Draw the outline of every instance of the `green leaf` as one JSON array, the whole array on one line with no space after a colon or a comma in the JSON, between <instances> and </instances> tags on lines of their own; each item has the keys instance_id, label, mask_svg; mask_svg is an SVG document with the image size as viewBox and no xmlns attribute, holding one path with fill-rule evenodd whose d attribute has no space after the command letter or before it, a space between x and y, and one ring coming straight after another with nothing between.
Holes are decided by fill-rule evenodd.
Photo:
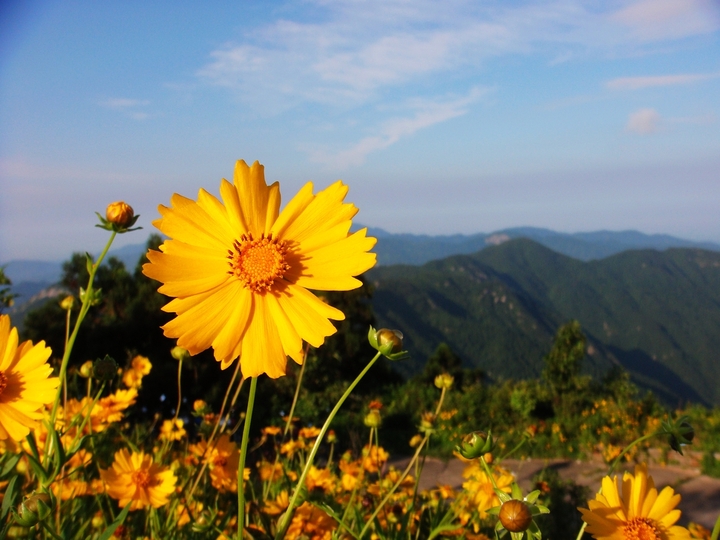
<instances>
[{"instance_id":1,"label":"green leaf","mask_svg":"<svg viewBox=\"0 0 720 540\"><path fill-rule=\"evenodd\" d=\"M18 476L14 476L9 482L6 488L5 493L3 499L2 506L0 510L0 520L4 519L10 509L15 498L15 486Z\"/></svg>"},{"instance_id":2,"label":"green leaf","mask_svg":"<svg viewBox=\"0 0 720 540\"><path fill-rule=\"evenodd\" d=\"M97 540L108 540L112 536L115 531L124 521L129 511L131 503L128 503L123 509L117 517L103 532Z\"/></svg>"},{"instance_id":3,"label":"green leaf","mask_svg":"<svg viewBox=\"0 0 720 540\"><path fill-rule=\"evenodd\" d=\"M1 480L9 476L15 468L17 464L21 457L21 454L10 455L10 456L6 461L5 465L0 473L0 480Z\"/></svg>"}]
</instances>

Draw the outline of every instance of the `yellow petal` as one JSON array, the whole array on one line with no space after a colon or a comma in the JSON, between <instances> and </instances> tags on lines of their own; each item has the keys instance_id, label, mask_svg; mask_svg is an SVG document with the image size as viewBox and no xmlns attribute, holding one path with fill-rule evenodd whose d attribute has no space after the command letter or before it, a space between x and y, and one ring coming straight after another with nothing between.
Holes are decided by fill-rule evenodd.
<instances>
[{"instance_id":1,"label":"yellow petal","mask_svg":"<svg viewBox=\"0 0 720 540\"><path fill-rule=\"evenodd\" d=\"M264 168L257 160L249 168L244 161L240 160L236 164L234 175L234 185L237 190L241 212L248 229L256 238L265 232L266 218L270 212L272 216L273 210L268 208L270 200L270 189L265 182L264 173ZM273 202L279 206L279 197Z\"/></svg>"},{"instance_id":2,"label":"yellow petal","mask_svg":"<svg viewBox=\"0 0 720 540\"><path fill-rule=\"evenodd\" d=\"M241 369L244 378L255 377L265 373L272 378L277 378L285 374L287 358L284 352L276 325L269 315L265 299L260 295L253 295L253 303L249 325L242 340Z\"/></svg>"}]
</instances>

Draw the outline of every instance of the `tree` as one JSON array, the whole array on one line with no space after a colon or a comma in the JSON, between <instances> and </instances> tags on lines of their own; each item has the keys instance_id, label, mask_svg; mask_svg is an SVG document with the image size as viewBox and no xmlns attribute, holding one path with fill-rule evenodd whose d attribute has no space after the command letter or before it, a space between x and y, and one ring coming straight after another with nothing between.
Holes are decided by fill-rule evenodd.
<instances>
[{"instance_id":1,"label":"tree","mask_svg":"<svg viewBox=\"0 0 720 540\"><path fill-rule=\"evenodd\" d=\"M580 372L582 359L584 358L586 349L586 336L582 333L580 322L572 320L559 328L556 334L553 346L549 353L543 358L545 365L542 374L542 378L550 387L553 395L557 396L577 386L577 379Z\"/></svg>"},{"instance_id":2,"label":"tree","mask_svg":"<svg viewBox=\"0 0 720 540\"><path fill-rule=\"evenodd\" d=\"M0 267L0 313L2 313L5 308L13 307L14 299L17 295L10 292L11 280L5 275L4 271L4 267Z\"/></svg>"}]
</instances>

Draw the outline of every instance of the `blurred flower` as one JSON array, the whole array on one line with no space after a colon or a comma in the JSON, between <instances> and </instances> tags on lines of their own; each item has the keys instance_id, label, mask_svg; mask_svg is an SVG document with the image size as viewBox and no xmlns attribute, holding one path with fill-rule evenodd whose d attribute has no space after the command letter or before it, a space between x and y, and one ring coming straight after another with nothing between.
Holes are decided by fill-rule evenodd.
<instances>
[{"instance_id":1,"label":"blurred flower","mask_svg":"<svg viewBox=\"0 0 720 540\"><path fill-rule=\"evenodd\" d=\"M274 426L268 426L264 428L263 427L262 434L265 436L274 436L279 434L283 431L280 427Z\"/></svg>"},{"instance_id":2,"label":"blurred flower","mask_svg":"<svg viewBox=\"0 0 720 540\"><path fill-rule=\"evenodd\" d=\"M223 434L217 440L214 446L209 448L207 446L207 442L203 441L191 447L190 450L198 456L204 455L203 461L207 463L213 487L222 492L229 491L235 493L237 492L237 472L239 460L239 450L236 444L230 440L228 434ZM244 475L249 474L249 470L245 468Z\"/></svg>"},{"instance_id":3,"label":"blurred flower","mask_svg":"<svg viewBox=\"0 0 720 540\"><path fill-rule=\"evenodd\" d=\"M352 205L343 203L348 188L339 181L314 196L312 183L307 183L280 213L280 193L278 183L266 186L263 166L256 162L250 167L243 161L237 161L233 184L223 179L220 188L222 202L204 190L200 190L197 201L175 194L171 199L171 207L160 206L161 219L154 222L157 228L171 238L160 245L160 251L148 251L149 263L143 266L144 274L163 283L159 292L176 298L162 309L178 315L163 327L166 336L173 338L193 355L211 347L223 370L239 357L243 376L247 378L266 373L274 379L285 374L287 356L301 364L303 340L318 348L336 329L329 319L342 320L345 314L320 300L308 290L352 290L362 285L355 277L375 265L376 255L369 252L376 240L366 236L366 228L349 235L351 220L358 210Z\"/></svg>"},{"instance_id":4,"label":"blurred flower","mask_svg":"<svg viewBox=\"0 0 720 540\"><path fill-rule=\"evenodd\" d=\"M371 409L368 413L364 418L364 425L371 428L378 428L382 423L382 418L379 410L375 409Z\"/></svg>"},{"instance_id":5,"label":"blurred flower","mask_svg":"<svg viewBox=\"0 0 720 540\"><path fill-rule=\"evenodd\" d=\"M306 502L297 508L285 536L286 540L294 540L302 537L308 540L330 540L333 532L337 526L335 520L318 508Z\"/></svg>"},{"instance_id":6,"label":"blurred flower","mask_svg":"<svg viewBox=\"0 0 720 540\"><path fill-rule=\"evenodd\" d=\"M422 441L423 440L423 436L419 434L417 434L413 436L409 442L409 445L414 448L418 446Z\"/></svg>"},{"instance_id":7,"label":"blurred flower","mask_svg":"<svg viewBox=\"0 0 720 540\"><path fill-rule=\"evenodd\" d=\"M434 380L434 385L439 389L447 389L451 388L454 382L454 377L447 373L443 373L436 376Z\"/></svg>"},{"instance_id":8,"label":"blurred flower","mask_svg":"<svg viewBox=\"0 0 720 540\"><path fill-rule=\"evenodd\" d=\"M184 421L180 418L173 420L165 420L160 428L160 434L159 439L167 441L179 441L186 435L186 431L184 428Z\"/></svg>"},{"instance_id":9,"label":"blurred flower","mask_svg":"<svg viewBox=\"0 0 720 540\"><path fill-rule=\"evenodd\" d=\"M190 353L184 347L176 346L171 349L171 355L175 360L180 361L187 361L190 357Z\"/></svg>"},{"instance_id":10,"label":"blurred flower","mask_svg":"<svg viewBox=\"0 0 720 540\"><path fill-rule=\"evenodd\" d=\"M130 452L124 448L115 453L113 465L108 470L100 469L100 475L109 496L119 501L119 506L123 507L131 502L130 510L137 510L150 506L154 508L158 508L168 503L169 497L175 490L176 477L171 470L153 463L152 457L141 452Z\"/></svg>"},{"instance_id":11,"label":"blurred flower","mask_svg":"<svg viewBox=\"0 0 720 540\"><path fill-rule=\"evenodd\" d=\"M376 473L381 469L389 457L389 454L381 447L375 445L370 448L367 444L362 451L362 466L364 470L370 473Z\"/></svg>"},{"instance_id":12,"label":"blurred flower","mask_svg":"<svg viewBox=\"0 0 720 540\"><path fill-rule=\"evenodd\" d=\"M287 490L283 490L276 496L275 500L265 501L261 509L262 512L268 515L273 516L277 516L281 514L288 507L289 503L289 496Z\"/></svg>"},{"instance_id":13,"label":"blurred flower","mask_svg":"<svg viewBox=\"0 0 720 540\"><path fill-rule=\"evenodd\" d=\"M30 340L18 345L18 333L16 328L11 328L10 318L6 315L0 315L0 439L10 439L20 441L25 438L42 417L43 406L53 402L60 380L55 377L49 377L52 373L52 368L47 362L52 352L42 341L34 345Z\"/></svg>"},{"instance_id":14,"label":"blurred flower","mask_svg":"<svg viewBox=\"0 0 720 540\"><path fill-rule=\"evenodd\" d=\"M588 524L587 532L598 540L621 538L629 540L659 539L666 540L684 539L689 538L688 529L675 525L682 513L676 507L682 497L667 485L659 494L652 478L648 473L646 464L636 465L634 475L628 472L624 473L621 488L618 484L618 477L611 478L607 476L603 478L601 491L593 500L589 501L589 509L580 508L583 520Z\"/></svg>"},{"instance_id":15,"label":"blurred flower","mask_svg":"<svg viewBox=\"0 0 720 540\"><path fill-rule=\"evenodd\" d=\"M492 508L500 505L500 500L494 490L492 481L479 463L476 460L463 471L463 477L467 479L462 485L465 491L470 496L469 504L479 512L481 518L485 517L488 510ZM495 467L493 473L494 480L499 490L503 492L510 493L514 478L512 474L506 470L500 467Z\"/></svg>"},{"instance_id":16,"label":"blurred flower","mask_svg":"<svg viewBox=\"0 0 720 540\"><path fill-rule=\"evenodd\" d=\"M60 301L60 306L62 310L68 311L72 309L74 304L75 299L73 295L68 295Z\"/></svg>"},{"instance_id":17,"label":"blurred flower","mask_svg":"<svg viewBox=\"0 0 720 540\"><path fill-rule=\"evenodd\" d=\"M310 427L301 428L298 433L298 437L304 439L315 439L320 433L320 429L316 427L312 426Z\"/></svg>"},{"instance_id":18,"label":"blurred flower","mask_svg":"<svg viewBox=\"0 0 720 540\"><path fill-rule=\"evenodd\" d=\"M130 388L138 388L141 386L143 377L148 375L151 370L152 365L148 358L143 356L137 355L132 360L130 369L126 370L123 376L123 383Z\"/></svg>"}]
</instances>

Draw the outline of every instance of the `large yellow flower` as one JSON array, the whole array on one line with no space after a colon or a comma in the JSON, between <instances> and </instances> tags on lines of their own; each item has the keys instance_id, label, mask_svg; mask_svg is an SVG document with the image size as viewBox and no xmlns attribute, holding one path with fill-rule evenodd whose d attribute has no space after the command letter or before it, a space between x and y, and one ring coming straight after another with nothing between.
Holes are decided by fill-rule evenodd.
<instances>
[{"instance_id":1,"label":"large yellow flower","mask_svg":"<svg viewBox=\"0 0 720 540\"><path fill-rule=\"evenodd\" d=\"M176 478L172 470L153 463L152 457L141 452L135 452L131 453L124 448L115 453L114 461L110 469L100 471L100 475L109 496L118 500L121 507L131 503L130 510L135 510L150 506L158 508L164 505L169 501L169 496L175 491Z\"/></svg>"},{"instance_id":2,"label":"large yellow flower","mask_svg":"<svg viewBox=\"0 0 720 540\"><path fill-rule=\"evenodd\" d=\"M343 202L349 188L339 181L314 196L312 183L307 183L280 213L280 188L277 182L269 186L265 183L263 166L256 162L250 167L243 161L237 161L233 184L223 179L220 186L221 201L204 190L199 190L197 202L174 193L170 207L160 206L161 218L153 224L170 239L162 244L159 251L148 252L149 263L143 266L144 274L163 283L158 291L175 298L162 309L178 315L163 327L165 336L177 339L178 344L194 355L211 347L223 370L239 357L244 378L266 373L274 379L285 374L287 356L302 364L302 340L316 347L336 331L329 319L343 320L344 314L319 299L308 290L352 290L362 284L354 277L375 265L376 255L368 252L376 242L362 230L349 235L351 220L358 208Z\"/></svg>"},{"instance_id":3,"label":"large yellow flower","mask_svg":"<svg viewBox=\"0 0 720 540\"><path fill-rule=\"evenodd\" d=\"M618 486L617 475L612 479L607 476L603 478L601 491L594 500L589 501L589 509L580 508L583 519L588 525L587 531L598 540L677 540L690 538L688 530L675 524L682 514L676 507L682 497L667 485L659 494L655 487L652 477L648 475L646 464L636 465L634 476L627 472L623 475L622 486Z\"/></svg>"},{"instance_id":4,"label":"large yellow flower","mask_svg":"<svg viewBox=\"0 0 720 540\"><path fill-rule=\"evenodd\" d=\"M6 315L0 315L0 439L22 440L42 417L43 405L50 404L54 400L59 382L58 378L49 376L53 370L47 361L52 352L42 341L34 345L30 340L18 345L18 333L16 328L11 328L10 318Z\"/></svg>"}]
</instances>

